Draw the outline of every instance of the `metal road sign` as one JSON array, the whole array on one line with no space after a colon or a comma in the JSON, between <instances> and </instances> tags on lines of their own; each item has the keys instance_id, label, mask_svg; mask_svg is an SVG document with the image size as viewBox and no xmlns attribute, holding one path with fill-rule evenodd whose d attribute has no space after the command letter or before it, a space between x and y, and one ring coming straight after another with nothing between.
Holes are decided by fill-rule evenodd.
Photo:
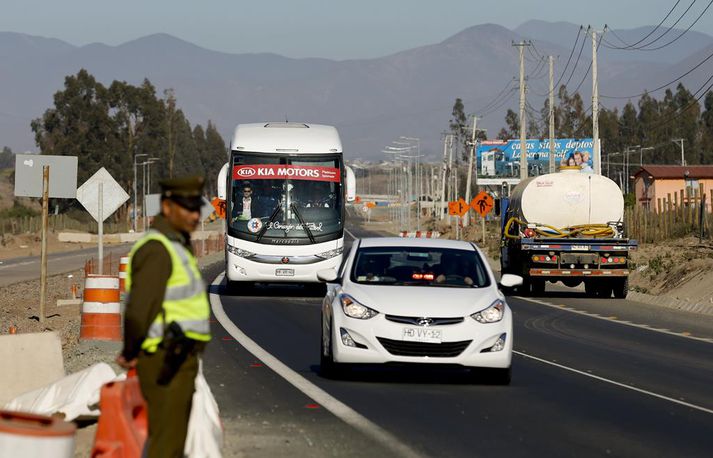
<instances>
[{"instance_id":1,"label":"metal road sign","mask_svg":"<svg viewBox=\"0 0 713 458\"><path fill-rule=\"evenodd\" d=\"M216 213L216 214L219 218L224 219L226 218L226 201L217 197L215 197L211 202L211 204Z\"/></svg>"},{"instance_id":2,"label":"metal road sign","mask_svg":"<svg viewBox=\"0 0 713 458\"><path fill-rule=\"evenodd\" d=\"M213 212L214 208L210 200L209 200L204 196L202 196L201 217L201 221L208 219Z\"/></svg>"},{"instance_id":3,"label":"metal road sign","mask_svg":"<svg viewBox=\"0 0 713 458\"><path fill-rule=\"evenodd\" d=\"M43 175L43 166L48 165L50 169L49 190L49 198L75 198L77 194L77 167L78 161L76 156L62 156L31 154L15 154L15 184L14 195L18 197L42 197Z\"/></svg>"},{"instance_id":4,"label":"metal road sign","mask_svg":"<svg viewBox=\"0 0 713 458\"><path fill-rule=\"evenodd\" d=\"M145 213L147 217L152 217L160 213L161 209L160 208L160 199L161 193L157 193L155 194L147 194L145 197Z\"/></svg>"},{"instance_id":5,"label":"metal road sign","mask_svg":"<svg viewBox=\"0 0 713 458\"><path fill-rule=\"evenodd\" d=\"M494 199L488 192L482 191L471 201L470 206L483 217L489 213L493 209L494 205Z\"/></svg>"},{"instance_id":6,"label":"metal road sign","mask_svg":"<svg viewBox=\"0 0 713 458\"><path fill-rule=\"evenodd\" d=\"M129 199L129 196L114 179L104 167L98 171L76 190L76 198L97 222L103 222L106 218L112 214L125 202ZM99 184L102 183L102 221L99 221Z\"/></svg>"},{"instance_id":7,"label":"metal road sign","mask_svg":"<svg viewBox=\"0 0 713 458\"><path fill-rule=\"evenodd\" d=\"M467 202L461 197L458 201L451 201L448 203L449 215L455 215L461 217L465 215L469 211L469 206Z\"/></svg>"}]
</instances>

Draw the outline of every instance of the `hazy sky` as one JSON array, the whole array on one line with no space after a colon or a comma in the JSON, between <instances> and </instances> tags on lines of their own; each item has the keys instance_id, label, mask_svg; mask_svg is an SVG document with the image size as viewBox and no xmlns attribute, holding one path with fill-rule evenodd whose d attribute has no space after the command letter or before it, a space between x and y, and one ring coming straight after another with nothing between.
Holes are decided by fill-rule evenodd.
<instances>
[{"instance_id":1,"label":"hazy sky","mask_svg":"<svg viewBox=\"0 0 713 458\"><path fill-rule=\"evenodd\" d=\"M606 24L615 29L657 24L674 4L674 0L337 0L120 0L3 0L0 4L0 31L11 31L61 39L76 45L98 42L115 45L157 32L165 32L207 48L232 53L271 52L291 57L321 57L340 59L378 57L409 48L438 42L469 26L490 22L513 28L530 19L571 22L577 24L591 24L599 28ZM679 28L686 28L710 2L702 0L697 2L679 24ZM713 31L713 6L693 29L704 32ZM682 0L667 22L671 25L694 0Z\"/></svg>"}]
</instances>

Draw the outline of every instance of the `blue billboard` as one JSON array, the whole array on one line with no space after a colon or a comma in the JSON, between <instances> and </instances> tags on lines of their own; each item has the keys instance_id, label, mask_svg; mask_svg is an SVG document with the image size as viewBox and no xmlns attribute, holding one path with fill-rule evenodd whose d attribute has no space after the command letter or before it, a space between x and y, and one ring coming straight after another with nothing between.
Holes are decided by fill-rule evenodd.
<instances>
[{"instance_id":1,"label":"blue billboard","mask_svg":"<svg viewBox=\"0 0 713 458\"><path fill-rule=\"evenodd\" d=\"M521 146L519 140L487 140L479 143L476 150L477 164L477 172L479 177L519 177ZM593 142L592 138L578 139L555 139L555 163L557 168L563 165L579 166L585 172L592 171L593 149ZM531 176L544 174L549 172L549 140L529 139L526 142L527 150L528 175Z\"/></svg>"}]
</instances>

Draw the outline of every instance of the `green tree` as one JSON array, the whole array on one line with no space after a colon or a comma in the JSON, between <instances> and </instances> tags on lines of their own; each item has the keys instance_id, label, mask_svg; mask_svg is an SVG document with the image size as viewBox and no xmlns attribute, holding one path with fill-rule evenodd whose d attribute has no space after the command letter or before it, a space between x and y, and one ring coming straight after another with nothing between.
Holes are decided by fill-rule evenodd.
<instances>
[{"instance_id":1,"label":"green tree","mask_svg":"<svg viewBox=\"0 0 713 458\"><path fill-rule=\"evenodd\" d=\"M42 117L32 121L31 126L37 144L43 154L77 156L79 164L78 179L81 184L104 165L113 175L119 173L120 163L116 161L119 151L114 122L109 113L107 89L85 70L81 69L76 76L69 76L65 78L64 90L54 93L54 107L47 110Z\"/></svg>"},{"instance_id":2,"label":"green tree","mask_svg":"<svg viewBox=\"0 0 713 458\"><path fill-rule=\"evenodd\" d=\"M0 153L0 169L10 168L14 167L14 155L12 151L9 147L5 146Z\"/></svg>"},{"instance_id":3,"label":"green tree","mask_svg":"<svg viewBox=\"0 0 713 458\"><path fill-rule=\"evenodd\" d=\"M507 127L501 129L497 137L502 140L517 138L519 137L519 115L512 110L508 109L505 116L505 122Z\"/></svg>"},{"instance_id":4,"label":"green tree","mask_svg":"<svg viewBox=\"0 0 713 458\"><path fill-rule=\"evenodd\" d=\"M454 105L452 109L451 117L449 121L449 128L451 133L455 136L456 142L456 156L457 160L467 160L467 144L468 138L466 132L466 124L467 120L464 109L464 105L461 98L456 98Z\"/></svg>"},{"instance_id":5,"label":"green tree","mask_svg":"<svg viewBox=\"0 0 713 458\"><path fill-rule=\"evenodd\" d=\"M205 135L205 141L206 149L204 162L206 171L206 177L207 187L206 192L215 196L217 183L217 176L221 168L227 162L228 157L226 144L213 123L209 121L206 128Z\"/></svg>"}]
</instances>

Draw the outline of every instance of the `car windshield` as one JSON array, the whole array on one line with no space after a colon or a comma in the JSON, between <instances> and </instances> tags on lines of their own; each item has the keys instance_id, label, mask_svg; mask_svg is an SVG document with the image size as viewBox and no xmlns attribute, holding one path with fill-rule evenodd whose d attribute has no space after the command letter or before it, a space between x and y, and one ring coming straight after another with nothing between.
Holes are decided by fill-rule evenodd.
<instances>
[{"instance_id":1,"label":"car windshield","mask_svg":"<svg viewBox=\"0 0 713 458\"><path fill-rule=\"evenodd\" d=\"M408 286L448 287L471 288L488 286L490 282L486 269L478 253L474 250L416 247L372 247L358 249L352 270L352 281L362 284L382 284Z\"/></svg>"},{"instance_id":2,"label":"car windshield","mask_svg":"<svg viewBox=\"0 0 713 458\"><path fill-rule=\"evenodd\" d=\"M276 239L299 239L307 243L324 241L341 233L342 221L341 159L338 155L297 157L284 155L264 155L252 153L233 154L229 227L232 234L250 240L264 243Z\"/></svg>"}]
</instances>

